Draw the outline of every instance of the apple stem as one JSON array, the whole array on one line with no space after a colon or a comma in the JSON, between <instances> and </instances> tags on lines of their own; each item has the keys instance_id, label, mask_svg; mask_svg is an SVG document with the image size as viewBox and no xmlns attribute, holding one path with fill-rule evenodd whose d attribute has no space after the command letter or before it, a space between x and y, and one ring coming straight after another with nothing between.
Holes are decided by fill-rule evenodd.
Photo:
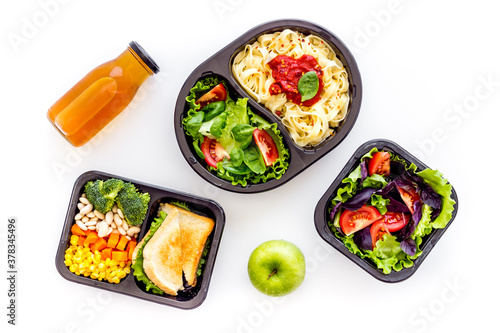
<instances>
[{"instance_id":1,"label":"apple stem","mask_svg":"<svg viewBox=\"0 0 500 333\"><path fill-rule=\"evenodd\" d=\"M268 281L276 272L277 274L277 270L275 268L269 276L268 277Z\"/></svg>"}]
</instances>

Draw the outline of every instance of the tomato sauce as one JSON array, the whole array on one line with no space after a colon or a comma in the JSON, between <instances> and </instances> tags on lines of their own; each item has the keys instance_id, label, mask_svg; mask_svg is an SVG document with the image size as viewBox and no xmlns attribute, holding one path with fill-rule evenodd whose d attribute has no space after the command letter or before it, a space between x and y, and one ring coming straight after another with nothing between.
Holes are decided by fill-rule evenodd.
<instances>
[{"instance_id":1,"label":"tomato sauce","mask_svg":"<svg viewBox=\"0 0 500 333\"><path fill-rule=\"evenodd\" d=\"M323 86L323 72L316 59L312 56L308 55L304 55L296 59L286 55L278 55L268 63L272 71L272 75L275 81L270 87L270 94L275 95L281 93L285 93L287 98L298 105L309 107L313 105L321 99L321 94ZM319 86L317 94L312 98L303 102L301 102L302 97L298 90L298 83L301 77L309 71L315 71L318 76L319 82Z\"/></svg>"}]
</instances>

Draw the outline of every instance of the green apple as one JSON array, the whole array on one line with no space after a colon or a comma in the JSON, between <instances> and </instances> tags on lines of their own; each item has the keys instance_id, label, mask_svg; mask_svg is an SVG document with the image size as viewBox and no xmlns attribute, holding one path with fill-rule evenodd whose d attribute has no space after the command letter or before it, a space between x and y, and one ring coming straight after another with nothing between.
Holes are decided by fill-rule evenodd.
<instances>
[{"instance_id":1,"label":"green apple","mask_svg":"<svg viewBox=\"0 0 500 333\"><path fill-rule=\"evenodd\" d=\"M303 254L299 248L294 244L284 240L272 240L260 244L251 254L248 263L248 272L250 280L254 287L264 294L271 296L283 296L290 293L299 287L303 281L305 276L305 259Z\"/></svg>"}]
</instances>

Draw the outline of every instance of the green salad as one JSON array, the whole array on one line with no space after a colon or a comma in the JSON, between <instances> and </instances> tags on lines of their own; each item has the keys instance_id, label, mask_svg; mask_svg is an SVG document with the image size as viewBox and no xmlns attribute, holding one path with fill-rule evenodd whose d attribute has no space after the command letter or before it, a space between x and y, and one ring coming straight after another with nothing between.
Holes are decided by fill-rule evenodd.
<instances>
[{"instance_id":1,"label":"green salad","mask_svg":"<svg viewBox=\"0 0 500 333\"><path fill-rule=\"evenodd\" d=\"M219 177L230 182L234 185L246 186L250 183L252 184L265 182L271 179L280 179L289 166L290 153L283 143L283 138L275 123L271 123L252 111L247 104L247 98L239 98L234 100L228 95L225 83L216 77L207 77L198 81L190 91L190 95L186 98L189 108L183 122L184 128L187 135L192 138L192 144L196 153L206 164L207 169L213 172Z\"/></svg>"},{"instance_id":2,"label":"green salad","mask_svg":"<svg viewBox=\"0 0 500 333\"><path fill-rule=\"evenodd\" d=\"M334 235L341 240L350 252L360 257L371 261L386 274L413 266L413 261L422 254L421 246L424 239L435 229L443 229L451 219L455 203L452 197L452 187L439 171L428 169L417 171L417 167L412 163L405 161L395 154L375 148L361 158L359 165L344 179L329 207L330 217L328 224Z\"/></svg>"}]
</instances>

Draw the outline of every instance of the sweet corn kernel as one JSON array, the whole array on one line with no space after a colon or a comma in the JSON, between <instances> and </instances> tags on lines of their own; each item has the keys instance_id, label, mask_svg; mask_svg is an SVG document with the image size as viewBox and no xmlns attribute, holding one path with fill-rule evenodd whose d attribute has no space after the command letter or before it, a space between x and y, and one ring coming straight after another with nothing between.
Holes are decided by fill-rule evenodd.
<instances>
[{"instance_id":1,"label":"sweet corn kernel","mask_svg":"<svg viewBox=\"0 0 500 333\"><path fill-rule=\"evenodd\" d=\"M64 261L65 265L67 266L71 266L72 265L72 261L69 259L68 259Z\"/></svg>"}]
</instances>

